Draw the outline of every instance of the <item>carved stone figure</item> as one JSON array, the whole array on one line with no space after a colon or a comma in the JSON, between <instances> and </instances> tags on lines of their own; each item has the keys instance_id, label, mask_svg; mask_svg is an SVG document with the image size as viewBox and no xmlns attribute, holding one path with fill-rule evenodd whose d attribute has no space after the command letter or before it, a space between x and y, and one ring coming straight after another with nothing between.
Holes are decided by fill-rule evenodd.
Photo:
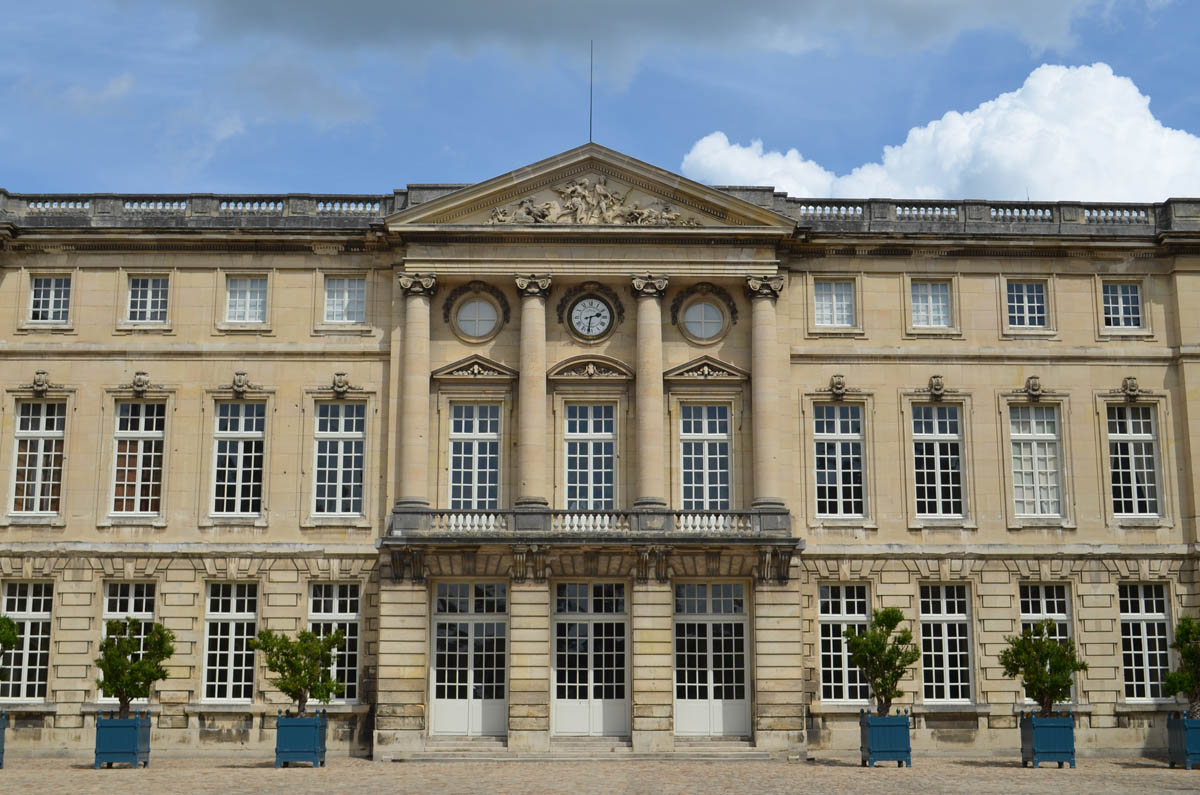
<instances>
[{"instance_id":1,"label":"carved stone figure","mask_svg":"<svg viewBox=\"0 0 1200 795\"><path fill-rule=\"evenodd\" d=\"M550 188L560 198L539 203L529 197L522 198L510 205L493 209L486 223L530 225L541 224L687 226L699 226L699 222L693 217L686 218L677 210L663 201L644 208L638 202L628 202L628 193L622 193L608 184L605 177L598 176L594 185L587 176Z\"/></svg>"},{"instance_id":2,"label":"carved stone figure","mask_svg":"<svg viewBox=\"0 0 1200 795\"><path fill-rule=\"evenodd\" d=\"M930 396L933 400L941 400L945 396L946 388L944 377L936 374L930 377L928 385Z\"/></svg>"},{"instance_id":3,"label":"carved stone figure","mask_svg":"<svg viewBox=\"0 0 1200 795\"><path fill-rule=\"evenodd\" d=\"M829 390L833 399L839 401L845 398L847 391L847 382L845 376L841 374L836 374L831 377L829 384Z\"/></svg>"},{"instance_id":4,"label":"carved stone figure","mask_svg":"<svg viewBox=\"0 0 1200 795\"><path fill-rule=\"evenodd\" d=\"M1030 401L1035 402L1039 400L1044 396L1045 392L1039 376L1032 375L1027 377L1025 381L1024 390Z\"/></svg>"},{"instance_id":5,"label":"carved stone figure","mask_svg":"<svg viewBox=\"0 0 1200 795\"><path fill-rule=\"evenodd\" d=\"M1142 390L1140 388L1136 377L1128 376L1123 379L1120 391L1128 402L1136 402L1142 394Z\"/></svg>"},{"instance_id":6,"label":"carved stone figure","mask_svg":"<svg viewBox=\"0 0 1200 795\"><path fill-rule=\"evenodd\" d=\"M231 390L236 396L241 397L248 391L254 389L254 385L249 380L247 373L244 371L235 371L231 384Z\"/></svg>"},{"instance_id":7,"label":"carved stone figure","mask_svg":"<svg viewBox=\"0 0 1200 795\"><path fill-rule=\"evenodd\" d=\"M32 391L36 394L41 395L50 389L52 385L49 378L47 371L38 369L35 373L33 380L30 386Z\"/></svg>"}]
</instances>

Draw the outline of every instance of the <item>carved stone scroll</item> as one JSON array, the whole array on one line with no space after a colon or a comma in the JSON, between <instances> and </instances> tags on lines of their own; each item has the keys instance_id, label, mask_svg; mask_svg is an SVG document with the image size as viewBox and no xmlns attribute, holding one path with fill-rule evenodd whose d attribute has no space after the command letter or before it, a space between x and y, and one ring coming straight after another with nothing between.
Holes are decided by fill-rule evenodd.
<instances>
[{"instance_id":1,"label":"carved stone scroll","mask_svg":"<svg viewBox=\"0 0 1200 795\"><path fill-rule=\"evenodd\" d=\"M437 280L434 274L403 273L398 276L398 283L402 291L407 295L425 295L431 297L435 295L437 290Z\"/></svg>"}]
</instances>

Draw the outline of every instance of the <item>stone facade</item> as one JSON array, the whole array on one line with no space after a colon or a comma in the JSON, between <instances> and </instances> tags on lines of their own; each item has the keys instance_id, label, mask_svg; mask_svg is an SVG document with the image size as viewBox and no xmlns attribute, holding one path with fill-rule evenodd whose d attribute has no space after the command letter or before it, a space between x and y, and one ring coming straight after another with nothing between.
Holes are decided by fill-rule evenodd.
<instances>
[{"instance_id":1,"label":"stone facade","mask_svg":"<svg viewBox=\"0 0 1200 795\"><path fill-rule=\"evenodd\" d=\"M387 196L35 196L0 192L0 473L0 599L27 631L0 706L14 715L8 751L85 753L99 700L94 661L105 618L132 607L121 588L154 585L150 614L177 633L177 653L154 701L156 749L226 753L232 744L271 746L278 696L258 659L228 656L222 634L347 622L355 628L355 697L330 706L339 751L390 759L491 742L521 754L552 752L568 735L660 754L731 739L777 753L857 747L858 696L838 655L839 628L884 605L903 609L925 654L906 687L919 747L1004 752L1017 744L1016 714L1027 705L996 662L1005 636L1045 605L1089 661L1074 695L1081 750L1160 749L1170 700L1153 690L1163 662L1153 646L1197 600L1196 482L1191 459L1200 317L1185 310L1200 293L1200 200L1174 199L1159 205L803 200L761 188L709 188L592 144L474 186L414 186Z\"/></svg>"}]
</instances>

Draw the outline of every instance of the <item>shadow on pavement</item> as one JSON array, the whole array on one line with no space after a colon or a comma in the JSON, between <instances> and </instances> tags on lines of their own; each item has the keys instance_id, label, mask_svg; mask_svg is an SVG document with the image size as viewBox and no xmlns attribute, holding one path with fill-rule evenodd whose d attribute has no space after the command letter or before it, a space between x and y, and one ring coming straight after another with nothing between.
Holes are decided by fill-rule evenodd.
<instances>
[{"instance_id":1,"label":"shadow on pavement","mask_svg":"<svg viewBox=\"0 0 1200 795\"><path fill-rule=\"evenodd\" d=\"M861 762L849 760L826 758L813 758L811 757L806 760L808 764L830 767L859 767Z\"/></svg>"},{"instance_id":2,"label":"shadow on pavement","mask_svg":"<svg viewBox=\"0 0 1200 795\"><path fill-rule=\"evenodd\" d=\"M1021 764L1019 760L957 760L953 764L970 767L985 768L1021 768Z\"/></svg>"}]
</instances>

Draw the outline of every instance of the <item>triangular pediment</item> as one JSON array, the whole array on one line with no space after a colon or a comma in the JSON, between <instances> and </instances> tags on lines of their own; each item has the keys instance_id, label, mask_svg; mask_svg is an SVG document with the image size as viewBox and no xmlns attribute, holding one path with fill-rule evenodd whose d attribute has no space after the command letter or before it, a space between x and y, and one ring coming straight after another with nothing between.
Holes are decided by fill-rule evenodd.
<instances>
[{"instance_id":1,"label":"triangular pediment","mask_svg":"<svg viewBox=\"0 0 1200 795\"><path fill-rule=\"evenodd\" d=\"M583 354L565 360L551 367L548 372L548 377L551 381L564 382L609 381L628 381L633 379L634 371L619 360L605 356Z\"/></svg>"},{"instance_id":2,"label":"triangular pediment","mask_svg":"<svg viewBox=\"0 0 1200 795\"><path fill-rule=\"evenodd\" d=\"M515 380L518 375L518 371L480 355L472 355L436 370L432 374L432 378L437 381L456 381L486 383L491 382L506 382Z\"/></svg>"},{"instance_id":3,"label":"triangular pediment","mask_svg":"<svg viewBox=\"0 0 1200 795\"><path fill-rule=\"evenodd\" d=\"M398 212L387 218L388 228L398 232L407 229L444 225L488 227L497 232L586 227L590 229L618 228L686 230L719 227L771 229L789 233L795 228L795 220L759 206L598 145L589 143L526 167Z\"/></svg>"},{"instance_id":4,"label":"triangular pediment","mask_svg":"<svg viewBox=\"0 0 1200 795\"><path fill-rule=\"evenodd\" d=\"M725 382L738 382L747 381L750 375L747 371L709 356L702 356L668 370L664 374L664 379L669 381L684 382L710 381Z\"/></svg>"}]
</instances>

